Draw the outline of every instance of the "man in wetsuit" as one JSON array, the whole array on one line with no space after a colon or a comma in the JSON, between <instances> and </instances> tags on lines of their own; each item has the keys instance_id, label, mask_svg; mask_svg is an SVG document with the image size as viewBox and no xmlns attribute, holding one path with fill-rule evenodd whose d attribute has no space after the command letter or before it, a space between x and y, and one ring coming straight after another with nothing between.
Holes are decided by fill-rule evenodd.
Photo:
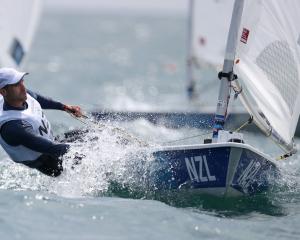
<instances>
[{"instance_id":1,"label":"man in wetsuit","mask_svg":"<svg viewBox=\"0 0 300 240\"><path fill-rule=\"evenodd\" d=\"M23 72L19 72L12 68L0 68L0 93L3 97L0 96L0 144L14 162L23 164L31 168L34 168L47 175L55 177L60 175L63 170L61 156L67 152L69 148L68 144L59 143L54 140L51 130L51 126L43 112L42 109L55 109L69 112L78 117L83 116L80 107L67 105L61 103L45 97L26 89L24 85L24 76L29 73Z\"/></svg>"}]
</instances>

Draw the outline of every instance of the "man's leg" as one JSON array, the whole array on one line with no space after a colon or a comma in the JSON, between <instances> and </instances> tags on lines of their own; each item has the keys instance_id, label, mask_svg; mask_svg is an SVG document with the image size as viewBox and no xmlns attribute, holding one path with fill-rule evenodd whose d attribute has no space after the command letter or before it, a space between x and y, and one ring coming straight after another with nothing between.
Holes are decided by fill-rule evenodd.
<instances>
[{"instance_id":1,"label":"man's leg","mask_svg":"<svg viewBox=\"0 0 300 240\"><path fill-rule=\"evenodd\" d=\"M31 168L34 168L38 170L44 174L52 177L56 177L60 175L62 173L63 169L62 164L62 160L58 158L56 158L50 155L48 155L42 154L38 159L34 161L31 161L21 162L25 165Z\"/></svg>"}]
</instances>

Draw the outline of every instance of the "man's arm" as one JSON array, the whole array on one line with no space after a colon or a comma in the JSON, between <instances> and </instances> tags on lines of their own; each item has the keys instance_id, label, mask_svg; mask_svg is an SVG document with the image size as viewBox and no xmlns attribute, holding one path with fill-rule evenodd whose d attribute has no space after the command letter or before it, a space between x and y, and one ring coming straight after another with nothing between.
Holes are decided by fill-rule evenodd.
<instances>
[{"instance_id":1,"label":"man's arm","mask_svg":"<svg viewBox=\"0 0 300 240\"><path fill-rule=\"evenodd\" d=\"M40 104L43 110L44 109L49 109L64 110L64 104L63 104L60 102L52 100L51 98L45 97L39 94L27 89L27 93L32 97L36 99Z\"/></svg>"},{"instance_id":2,"label":"man's arm","mask_svg":"<svg viewBox=\"0 0 300 240\"><path fill-rule=\"evenodd\" d=\"M81 108L78 106L67 105L57 101L52 100L51 98L45 97L39 94L27 89L28 94L30 95L38 101L43 109L52 109L65 111L73 114L77 117L81 117L83 115L81 111Z\"/></svg>"},{"instance_id":3,"label":"man's arm","mask_svg":"<svg viewBox=\"0 0 300 240\"><path fill-rule=\"evenodd\" d=\"M45 154L49 154L56 157L60 157L67 152L69 148L69 144L61 144L55 143L38 135L35 134L31 125L27 122L23 120L13 120L8 122L3 125L0 132L1 136L8 145L15 146L22 145L32 150Z\"/></svg>"}]
</instances>

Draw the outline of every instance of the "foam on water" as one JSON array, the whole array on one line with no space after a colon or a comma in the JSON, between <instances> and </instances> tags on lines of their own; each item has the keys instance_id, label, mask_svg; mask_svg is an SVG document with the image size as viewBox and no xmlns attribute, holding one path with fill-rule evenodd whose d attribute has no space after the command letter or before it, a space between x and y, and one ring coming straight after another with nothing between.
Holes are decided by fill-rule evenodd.
<instances>
[{"instance_id":1,"label":"foam on water","mask_svg":"<svg viewBox=\"0 0 300 240\"><path fill-rule=\"evenodd\" d=\"M300 157L296 155L288 160L278 161L276 165L280 167L282 175L280 179L276 179L273 189L269 192L253 198L242 198L226 200L222 198L214 198L207 196L193 196L187 193L181 194L174 193L158 194L150 187L146 172L152 167L152 148L157 146L154 141L161 143L186 137L196 133L201 133L205 130L185 129L168 129L162 126L155 126L145 120L139 120L127 124L127 130L111 124L99 124L89 123L89 131L71 143L70 151L64 157L64 172L59 178L52 178L45 176L34 170L13 162L6 157L1 162L0 189L24 190L48 192L56 195L70 198L108 196L116 196L130 198L143 198L159 200L178 207L193 207L214 212L218 214L233 215L256 211L272 215L285 214L284 210L279 206L283 203L291 203L300 201L299 181ZM260 148L268 150L274 149L260 139ZM81 164L74 165L74 158L82 157ZM250 143L254 140L250 133ZM134 132L140 133L138 138ZM55 128L63 128L61 125ZM275 149L273 155L277 155Z\"/></svg>"},{"instance_id":2,"label":"foam on water","mask_svg":"<svg viewBox=\"0 0 300 240\"><path fill-rule=\"evenodd\" d=\"M140 176L133 179L134 172L130 171L129 166L132 166L132 159L139 151L143 147L143 161L139 171L145 166L145 161L151 161L151 151L144 147L149 147L149 144L127 133L121 128L110 125L97 125L93 124L87 127L94 127L87 134L83 134L80 138L69 144L71 145L69 152L63 156L64 173L56 179L44 176L35 170L33 170L19 164L14 163L6 157L1 163L1 167L0 188L4 189L25 190L41 190L51 192L61 196L75 197L86 196L94 196L104 193L108 190L110 182L115 181L121 184L125 183L132 184L138 181L141 185ZM74 159L80 158L80 164L74 165ZM140 164L136 161L135 164Z\"/></svg>"},{"instance_id":3,"label":"foam on water","mask_svg":"<svg viewBox=\"0 0 300 240\"><path fill-rule=\"evenodd\" d=\"M77 140L71 144L71 149L64 157L64 167L66 170L62 177L59 180L59 184L55 184L51 190L61 195L81 196L82 195L97 195L107 191L111 181L116 181L122 183L126 180L129 182L132 177L129 175L130 171L128 171L127 166L130 161L132 161L131 157L143 147L149 145L141 141L123 131L122 129L106 125L88 132L88 133L79 140ZM74 159L78 154L82 158L81 163L75 166L73 165Z\"/></svg>"}]
</instances>

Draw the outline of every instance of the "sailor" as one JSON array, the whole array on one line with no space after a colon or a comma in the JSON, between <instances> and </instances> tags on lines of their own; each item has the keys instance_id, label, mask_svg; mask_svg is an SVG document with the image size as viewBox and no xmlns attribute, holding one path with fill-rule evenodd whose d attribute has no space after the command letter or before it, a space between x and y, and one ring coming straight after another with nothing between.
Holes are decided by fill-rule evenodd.
<instances>
[{"instance_id":1,"label":"sailor","mask_svg":"<svg viewBox=\"0 0 300 240\"><path fill-rule=\"evenodd\" d=\"M66 105L36 93L25 88L24 82L24 78L28 73L24 72L20 72L12 68L0 68L0 93L3 97L0 96L0 144L14 162L23 164L31 168L36 169L49 176L55 177L60 175L63 170L61 157L70 149L68 144L56 142L53 137L51 129L51 125L44 114L42 109L55 109L69 112L78 117L83 116L79 106Z\"/></svg>"}]
</instances>

